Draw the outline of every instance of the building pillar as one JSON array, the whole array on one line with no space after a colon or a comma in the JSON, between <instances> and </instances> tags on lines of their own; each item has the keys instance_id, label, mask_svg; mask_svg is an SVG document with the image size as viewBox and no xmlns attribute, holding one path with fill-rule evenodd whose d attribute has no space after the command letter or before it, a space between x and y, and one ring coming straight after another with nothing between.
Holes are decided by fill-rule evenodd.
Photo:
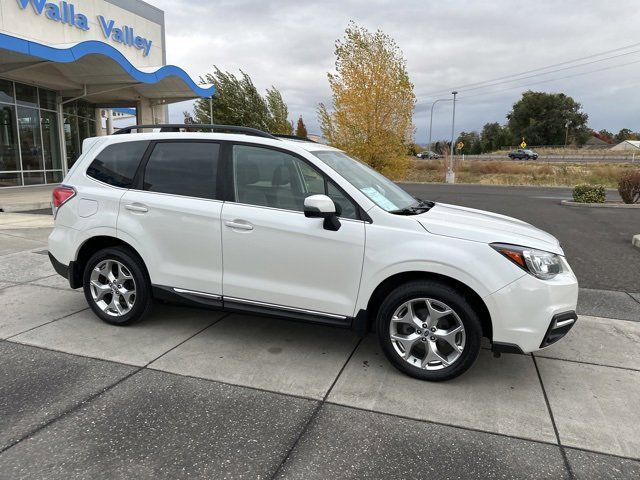
<instances>
[{"instance_id":1,"label":"building pillar","mask_svg":"<svg viewBox=\"0 0 640 480\"><path fill-rule=\"evenodd\" d=\"M109 108L106 112L106 125L107 135L112 135L114 131L113 124L113 111Z\"/></svg>"},{"instance_id":2,"label":"building pillar","mask_svg":"<svg viewBox=\"0 0 640 480\"><path fill-rule=\"evenodd\" d=\"M136 108L137 124L141 124L146 125L159 123L158 119L154 116L154 109L149 99L142 98L136 103Z\"/></svg>"},{"instance_id":3,"label":"building pillar","mask_svg":"<svg viewBox=\"0 0 640 480\"><path fill-rule=\"evenodd\" d=\"M95 136L102 136L104 135L104 131L102 125L102 109L98 108L96 108L95 110L94 108L95 128Z\"/></svg>"}]
</instances>

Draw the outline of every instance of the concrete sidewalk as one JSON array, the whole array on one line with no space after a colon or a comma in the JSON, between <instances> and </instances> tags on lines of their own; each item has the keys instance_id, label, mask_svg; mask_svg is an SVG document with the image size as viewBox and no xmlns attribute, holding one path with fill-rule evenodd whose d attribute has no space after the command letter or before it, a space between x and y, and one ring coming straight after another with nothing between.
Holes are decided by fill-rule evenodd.
<instances>
[{"instance_id":1,"label":"concrete sidewalk","mask_svg":"<svg viewBox=\"0 0 640 480\"><path fill-rule=\"evenodd\" d=\"M52 185L34 186L28 187L0 188L0 212L20 212L50 208L52 191L56 185Z\"/></svg>"},{"instance_id":2,"label":"concrete sidewalk","mask_svg":"<svg viewBox=\"0 0 640 480\"><path fill-rule=\"evenodd\" d=\"M636 478L640 473L640 411L640 322L581 316L575 328L562 342L534 355L507 355L495 360L485 348L475 366L463 376L446 383L425 383L404 376L389 365L372 335L362 340L345 330L264 318L161 305L142 323L124 328L106 325L89 311L81 291L72 291L53 271L41 247L0 256L0 354L4 360L0 365L0 470L10 478L202 477L217 478Z\"/></svg>"}]
</instances>

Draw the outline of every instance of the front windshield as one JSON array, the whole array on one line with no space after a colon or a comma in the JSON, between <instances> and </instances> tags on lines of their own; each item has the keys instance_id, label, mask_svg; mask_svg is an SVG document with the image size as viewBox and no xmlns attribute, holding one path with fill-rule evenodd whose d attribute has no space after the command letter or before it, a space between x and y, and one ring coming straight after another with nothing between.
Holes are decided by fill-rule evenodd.
<instances>
[{"instance_id":1,"label":"front windshield","mask_svg":"<svg viewBox=\"0 0 640 480\"><path fill-rule=\"evenodd\" d=\"M339 151L323 150L311 152L359 190L378 206L389 212L406 209L416 204L416 199L407 193L390 180L369 167Z\"/></svg>"}]
</instances>

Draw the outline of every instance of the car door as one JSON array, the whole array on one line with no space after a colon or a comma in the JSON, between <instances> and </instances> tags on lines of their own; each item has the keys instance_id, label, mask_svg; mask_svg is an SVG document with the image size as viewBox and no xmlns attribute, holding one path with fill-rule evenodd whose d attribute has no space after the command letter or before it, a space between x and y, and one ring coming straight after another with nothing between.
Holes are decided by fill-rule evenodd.
<instances>
[{"instance_id":1,"label":"car door","mask_svg":"<svg viewBox=\"0 0 640 480\"><path fill-rule=\"evenodd\" d=\"M163 140L151 144L136 176L135 188L128 190L121 199L117 226L118 236L133 245L142 256L149 272L152 284L170 289L177 293L212 298L220 297L222 292L222 257L220 223L222 201L217 199L218 171L221 143L198 141Z\"/></svg>"},{"instance_id":2,"label":"car door","mask_svg":"<svg viewBox=\"0 0 640 480\"><path fill-rule=\"evenodd\" d=\"M224 282L223 289L225 306L236 304L296 311L328 317L353 317L361 274L365 243L365 223L358 218L359 208L320 172L301 158L281 150L251 145L236 144L232 147L229 174L232 178L233 191L222 211L222 237L224 257ZM304 197L314 194L329 194L342 208L341 227L338 231L324 230L322 219L304 217L303 209Z\"/></svg>"}]
</instances>

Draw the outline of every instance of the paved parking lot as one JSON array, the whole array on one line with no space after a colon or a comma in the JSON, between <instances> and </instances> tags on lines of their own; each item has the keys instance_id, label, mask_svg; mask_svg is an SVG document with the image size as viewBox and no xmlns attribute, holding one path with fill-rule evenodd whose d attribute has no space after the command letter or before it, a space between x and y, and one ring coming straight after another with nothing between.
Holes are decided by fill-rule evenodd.
<instances>
[{"instance_id":1,"label":"paved parking lot","mask_svg":"<svg viewBox=\"0 0 640 480\"><path fill-rule=\"evenodd\" d=\"M372 335L361 340L348 331L279 320L161 305L141 324L123 328L105 325L89 312L81 292L72 290L52 270L45 251L51 217L0 214L0 412L0 478L319 478L639 478L640 472L640 317L629 303L627 321L610 317L617 297L602 300L600 290L590 288L577 326L563 342L535 355L505 355L496 360L485 348L476 365L462 377L446 383L424 383L405 377L388 364ZM617 292L636 302L629 293Z\"/></svg>"}]
</instances>

